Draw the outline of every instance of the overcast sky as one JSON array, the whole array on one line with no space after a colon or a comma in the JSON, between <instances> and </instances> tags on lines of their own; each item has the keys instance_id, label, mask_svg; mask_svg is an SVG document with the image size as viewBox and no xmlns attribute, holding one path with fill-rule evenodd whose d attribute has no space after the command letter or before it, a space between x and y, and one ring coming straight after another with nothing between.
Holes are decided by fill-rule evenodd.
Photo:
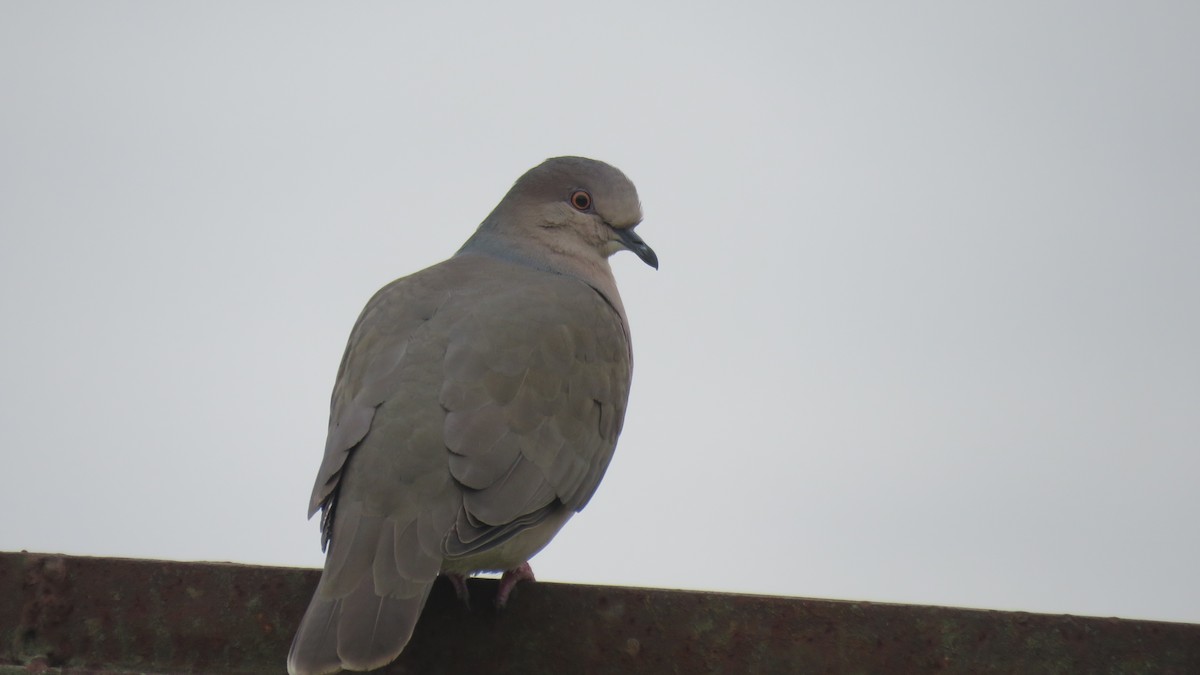
<instances>
[{"instance_id":1,"label":"overcast sky","mask_svg":"<svg viewBox=\"0 0 1200 675\"><path fill-rule=\"evenodd\" d=\"M661 256L657 273L627 253L612 260L634 333L635 379L624 433L607 477L591 503L532 564L541 580L668 587L1200 622L1200 4L1190 2L820 3L482 3L456 8L390 3L2 3L0 17L0 549L319 567L318 525L304 518L325 435L330 390L351 324L380 285L450 256L522 172L549 156L580 153L618 165L638 184L646 217L639 231Z\"/></svg>"}]
</instances>

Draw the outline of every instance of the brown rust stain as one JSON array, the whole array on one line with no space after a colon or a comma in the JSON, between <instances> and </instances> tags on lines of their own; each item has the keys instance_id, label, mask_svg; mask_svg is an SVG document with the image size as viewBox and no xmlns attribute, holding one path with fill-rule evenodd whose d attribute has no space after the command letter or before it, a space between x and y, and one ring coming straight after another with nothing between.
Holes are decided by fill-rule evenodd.
<instances>
[{"instance_id":1,"label":"brown rust stain","mask_svg":"<svg viewBox=\"0 0 1200 675\"><path fill-rule=\"evenodd\" d=\"M1116 672L1127 674L1182 675L1200 673L1200 625L728 594L537 583L520 585L506 609L498 612L480 601L474 611L458 602L448 584L437 583L409 647L385 673L472 672L530 675L573 672L637 674L694 673L962 674ZM315 585L319 571L212 563L192 563L0 553L0 675L18 672L160 672L281 673L291 637ZM473 597L491 598L495 580L470 580Z\"/></svg>"}]
</instances>

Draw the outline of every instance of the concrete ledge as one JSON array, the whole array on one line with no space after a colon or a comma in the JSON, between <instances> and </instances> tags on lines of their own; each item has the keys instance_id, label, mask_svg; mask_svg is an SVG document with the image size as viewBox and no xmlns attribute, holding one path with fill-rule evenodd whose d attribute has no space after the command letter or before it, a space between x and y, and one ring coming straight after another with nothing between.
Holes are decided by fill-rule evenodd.
<instances>
[{"instance_id":1,"label":"concrete ledge","mask_svg":"<svg viewBox=\"0 0 1200 675\"><path fill-rule=\"evenodd\" d=\"M1006 674L1056 674L1079 673L1185 675L1200 674L1200 625L838 601L543 583L519 585L507 609L498 613L489 606L496 582L472 579L473 612L457 603L448 584L438 582L407 651L385 673L496 673L518 675L582 673L808 673L901 675L921 673ZM318 571L215 563L187 563L0 552L0 673L281 673L292 634L317 581Z\"/></svg>"}]
</instances>

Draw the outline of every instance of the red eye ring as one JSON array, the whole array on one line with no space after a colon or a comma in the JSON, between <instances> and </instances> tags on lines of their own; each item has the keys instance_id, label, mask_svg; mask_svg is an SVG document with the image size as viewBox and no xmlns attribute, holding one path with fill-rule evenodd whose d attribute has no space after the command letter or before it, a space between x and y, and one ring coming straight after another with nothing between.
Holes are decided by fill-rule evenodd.
<instances>
[{"instance_id":1,"label":"red eye ring","mask_svg":"<svg viewBox=\"0 0 1200 675\"><path fill-rule=\"evenodd\" d=\"M585 190L576 190L571 195L569 199L570 204L576 209L580 211L586 211L590 209L592 205L592 199L589 193Z\"/></svg>"}]
</instances>

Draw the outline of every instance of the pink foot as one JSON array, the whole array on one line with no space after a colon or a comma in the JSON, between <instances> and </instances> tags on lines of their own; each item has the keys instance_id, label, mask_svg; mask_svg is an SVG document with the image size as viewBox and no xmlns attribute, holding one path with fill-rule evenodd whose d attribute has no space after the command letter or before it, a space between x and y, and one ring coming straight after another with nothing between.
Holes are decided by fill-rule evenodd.
<instances>
[{"instance_id":1,"label":"pink foot","mask_svg":"<svg viewBox=\"0 0 1200 675\"><path fill-rule=\"evenodd\" d=\"M503 609L506 605L511 592L520 581L536 581L531 566L527 562L514 569L506 571L503 573L495 599L495 606L499 609Z\"/></svg>"},{"instance_id":2,"label":"pink foot","mask_svg":"<svg viewBox=\"0 0 1200 675\"><path fill-rule=\"evenodd\" d=\"M470 604L469 591L466 582L466 577L460 574L446 573L444 575L451 583L455 591L457 598L470 608Z\"/></svg>"}]
</instances>

